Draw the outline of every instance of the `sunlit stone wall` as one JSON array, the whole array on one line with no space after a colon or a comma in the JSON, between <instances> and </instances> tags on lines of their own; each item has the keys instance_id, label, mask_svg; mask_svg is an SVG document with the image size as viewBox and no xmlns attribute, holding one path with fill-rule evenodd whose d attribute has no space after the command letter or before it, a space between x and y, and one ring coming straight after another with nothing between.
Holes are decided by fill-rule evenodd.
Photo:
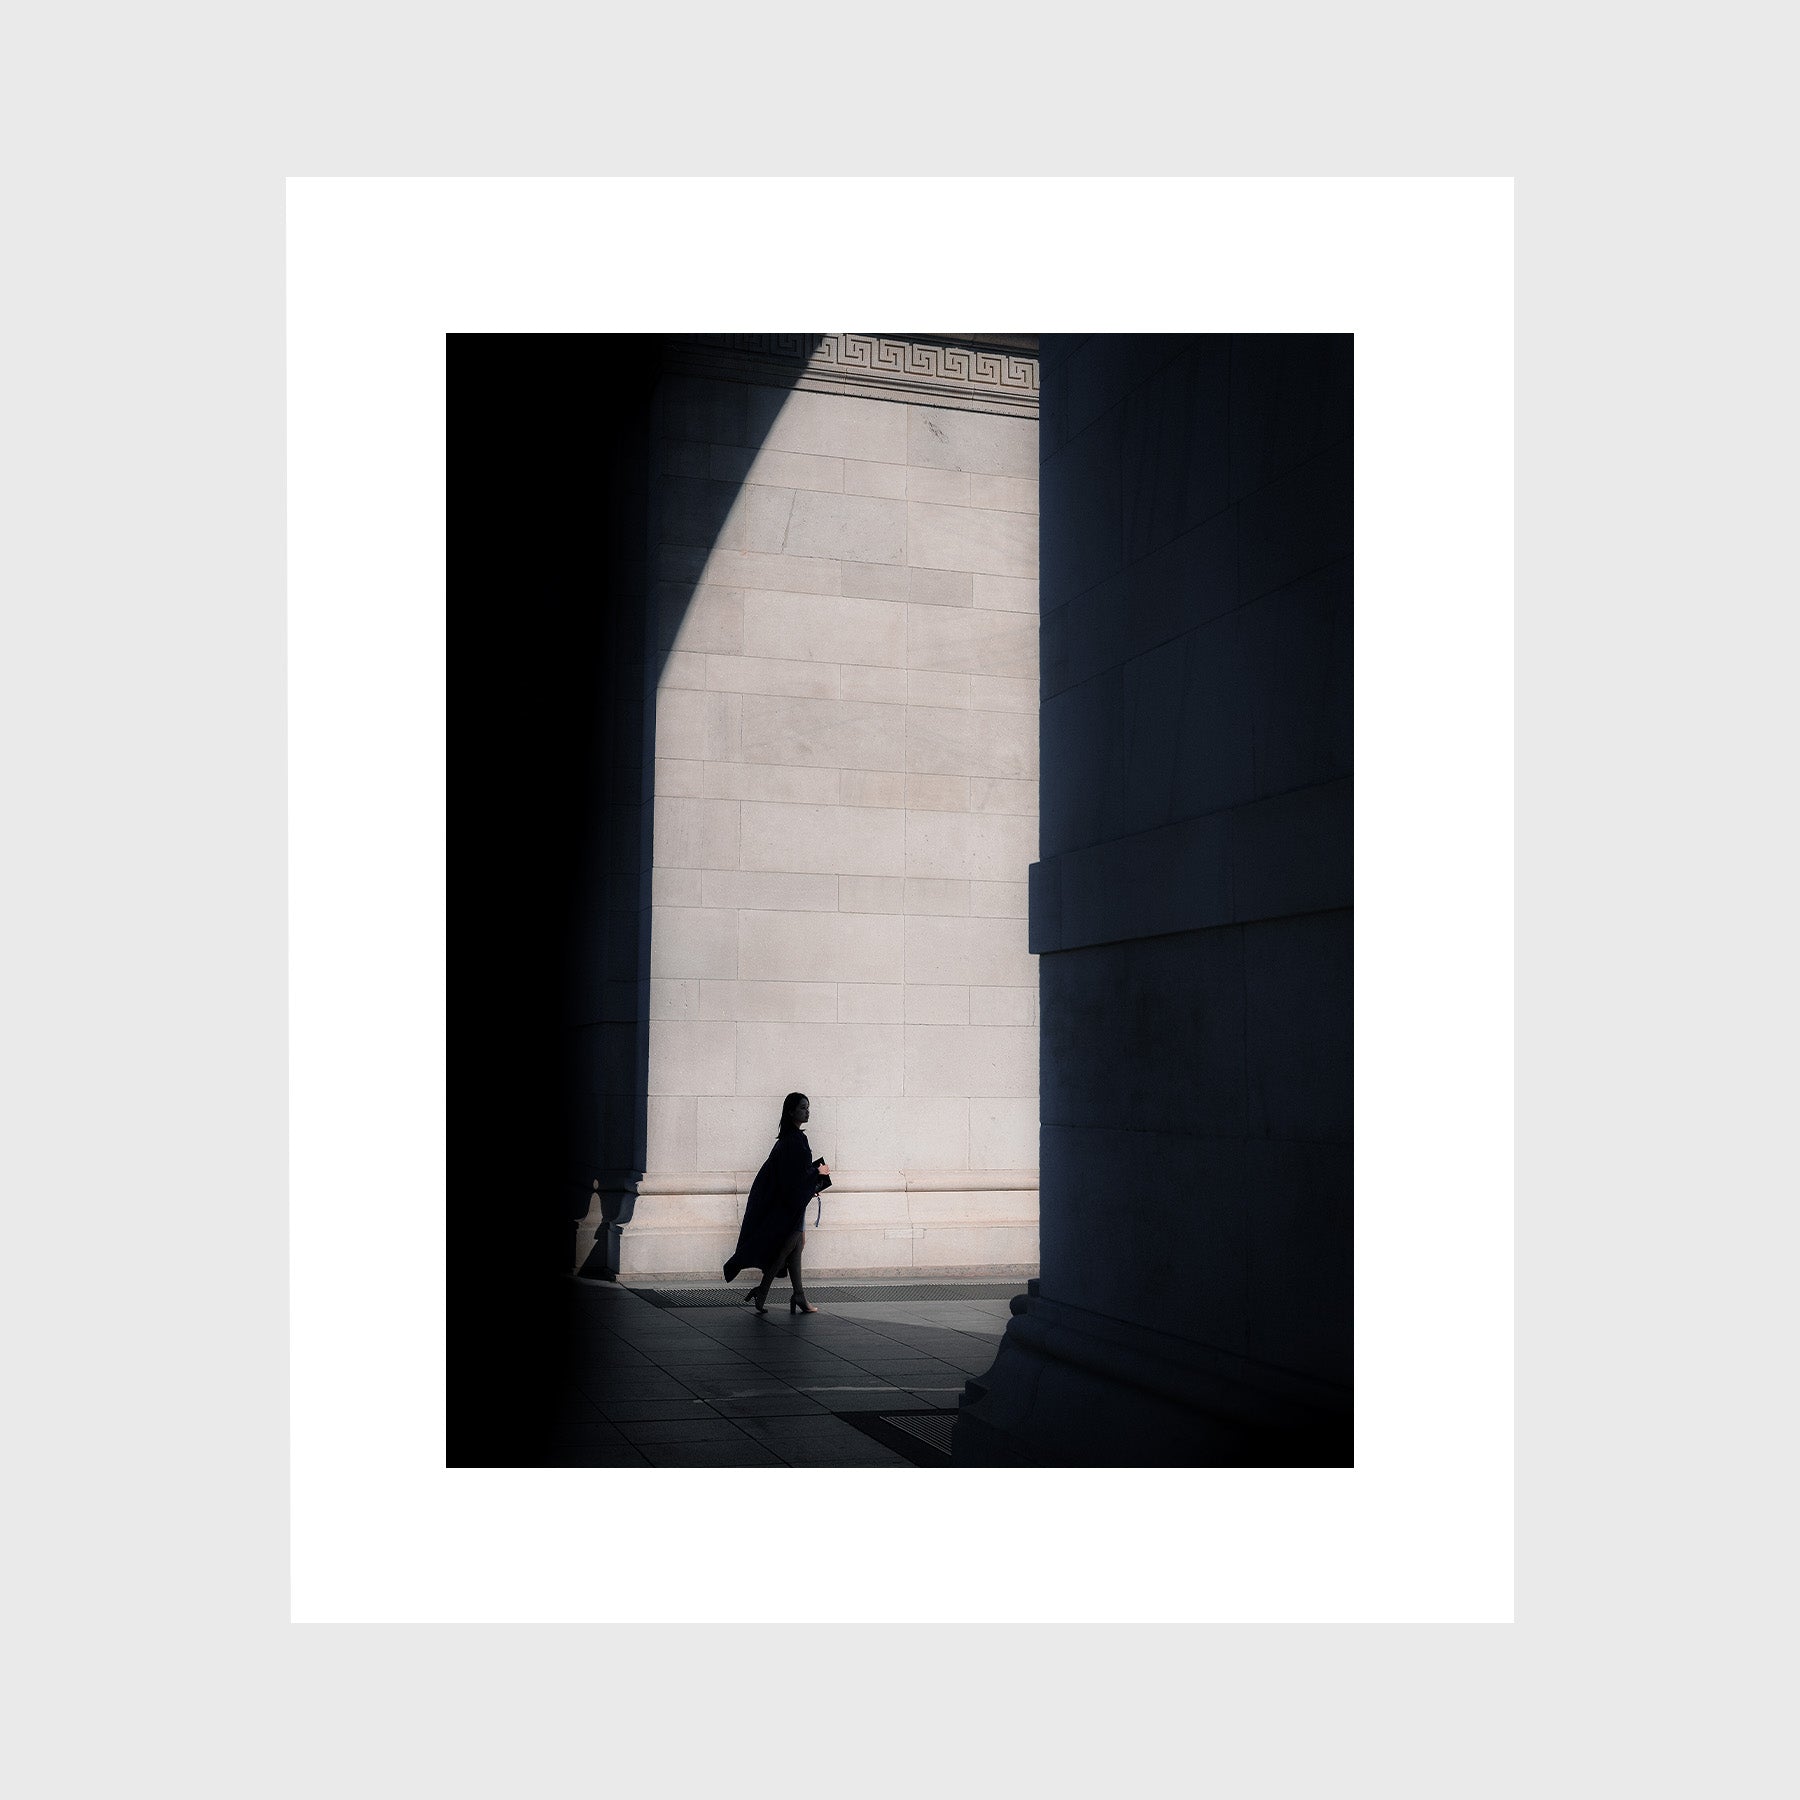
<instances>
[{"instance_id":1,"label":"sunlit stone wall","mask_svg":"<svg viewBox=\"0 0 1800 1800\"><path fill-rule=\"evenodd\" d=\"M835 1172L820 1228L808 1237L808 1269L1032 1271L1037 1264L1037 970L1027 946L1027 873L1038 847L1038 443L1034 365L1015 356L1007 411L983 411L980 396L833 392L688 375L665 381L658 412L652 511L661 669L656 683L647 1171L622 1248L622 1274L714 1273L731 1248L749 1179L773 1142L782 1094L798 1088L812 1096L811 1142ZM1020 415L1019 369L1029 375L1032 414Z\"/></svg>"}]
</instances>

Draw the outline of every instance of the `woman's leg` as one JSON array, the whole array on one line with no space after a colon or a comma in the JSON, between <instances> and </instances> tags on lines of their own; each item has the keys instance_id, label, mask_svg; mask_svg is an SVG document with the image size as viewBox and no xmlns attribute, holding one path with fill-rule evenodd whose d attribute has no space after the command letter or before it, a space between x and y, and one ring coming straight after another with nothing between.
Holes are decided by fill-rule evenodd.
<instances>
[{"instance_id":1,"label":"woman's leg","mask_svg":"<svg viewBox=\"0 0 1800 1800\"><path fill-rule=\"evenodd\" d=\"M803 1307L807 1304L803 1286L802 1265L802 1252L804 1244L804 1232L796 1236L788 1258L787 1269L791 1282L793 1298Z\"/></svg>"},{"instance_id":2,"label":"woman's leg","mask_svg":"<svg viewBox=\"0 0 1800 1800\"><path fill-rule=\"evenodd\" d=\"M753 1303L760 1308L766 1301L771 1285L778 1275L782 1261L779 1255L770 1259L769 1264L761 1271L761 1279L753 1291L755 1298Z\"/></svg>"},{"instance_id":3,"label":"woman's leg","mask_svg":"<svg viewBox=\"0 0 1800 1800\"><path fill-rule=\"evenodd\" d=\"M756 1292L765 1302L772 1283L787 1271L790 1259L797 1258L797 1247L802 1240L801 1234L794 1234L770 1260L763 1273Z\"/></svg>"}]
</instances>

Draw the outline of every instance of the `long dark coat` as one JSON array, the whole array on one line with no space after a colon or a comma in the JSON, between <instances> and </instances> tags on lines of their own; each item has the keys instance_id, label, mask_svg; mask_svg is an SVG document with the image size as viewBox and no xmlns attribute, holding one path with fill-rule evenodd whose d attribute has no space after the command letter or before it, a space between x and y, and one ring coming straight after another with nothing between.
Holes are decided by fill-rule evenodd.
<instances>
[{"instance_id":1,"label":"long dark coat","mask_svg":"<svg viewBox=\"0 0 1800 1800\"><path fill-rule=\"evenodd\" d=\"M830 1182L817 1171L806 1135L797 1127L784 1128L751 1185L736 1247L725 1267L726 1279L731 1281L743 1266L767 1270L804 1224L807 1207L815 1193Z\"/></svg>"}]
</instances>

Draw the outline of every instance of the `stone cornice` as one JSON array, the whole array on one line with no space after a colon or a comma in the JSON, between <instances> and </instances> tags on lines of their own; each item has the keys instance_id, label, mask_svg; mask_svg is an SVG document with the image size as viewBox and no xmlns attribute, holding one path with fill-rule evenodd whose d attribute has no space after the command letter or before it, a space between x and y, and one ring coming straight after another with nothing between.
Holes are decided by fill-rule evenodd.
<instances>
[{"instance_id":1,"label":"stone cornice","mask_svg":"<svg viewBox=\"0 0 1800 1800\"><path fill-rule=\"evenodd\" d=\"M986 343L974 338L912 334L703 334L668 338L669 366L685 373L713 378L775 385L1035 418L1039 407L1038 355L1014 341Z\"/></svg>"}]
</instances>

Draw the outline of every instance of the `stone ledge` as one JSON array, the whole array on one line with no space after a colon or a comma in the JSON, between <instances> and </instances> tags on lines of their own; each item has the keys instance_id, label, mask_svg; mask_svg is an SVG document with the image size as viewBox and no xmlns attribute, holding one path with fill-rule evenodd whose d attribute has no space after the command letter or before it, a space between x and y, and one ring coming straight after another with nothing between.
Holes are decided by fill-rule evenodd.
<instances>
[{"instance_id":1,"label":"stone ledge","mask_svg":"<svg viewBox=\"0 0 1800 1800\"><path fill-rule=\"evenodd\" d=\"M1036 1170L858 1171L843 1173L834 1170L825 1198L844 1193L1036 1192L1039 1182ZM645 1174L636 1190L642 1196L687 1195L747 1195L756 1171L738 1171L726 1173L678 1174Z\"/></svg>"},{"instance_id":2,"label":"stone ledge","mask_svg":"<svg viewBox=\"0 0 1800 1800\"><path fill-rule=\"evenodd\" d=\"M926 1282L1018 1283L1021 1288L1038 1274L1038 1265L1034 1262L1009 1265L934 1266L924 1272L912 1267L860 1268L853 1273L855 1285L889 1283L901 1288ZM618 1286L630 1291L649 1289L685 1289L696 1284L690 1279L678 1276L634 1277L616 1284L578 1275L569 1278L593 1286ZM819 1285L851 1285L836 1273L819 1276ZM711 1291L721 1286L717 1271L708 1271L702 1285Z\"/></svg>"},{"instance_id":3,"label":"stone ledge","mask_svg":"<svg viewBox=\"0 0 1800 1800\"><path fill-rule=\"evenodd\" d=\"M1044 857L1028 867L1029 949L1035 955L1347 907L1352 903L1352 783L1347 777L1154 829Z\"/></svg>"},{"instance_id":4,"label":"stone ledge","mask_svg":"<svg viewBox=\"0 0 1800 1800\"><path fill-rule=\"evenodd\" d=\"M958 1223L831 1225L807 1228L805 1262L808 1275L889 1272L909 1276L954 1271L977 1275L1036 1263L1039 1223L1032 1217ZM619 1273L627 1282L694 1276L711 1282L736 1244L736 1220L718 1225L632 1225L622 1237Z\"/></svg>"}]
</instances>

